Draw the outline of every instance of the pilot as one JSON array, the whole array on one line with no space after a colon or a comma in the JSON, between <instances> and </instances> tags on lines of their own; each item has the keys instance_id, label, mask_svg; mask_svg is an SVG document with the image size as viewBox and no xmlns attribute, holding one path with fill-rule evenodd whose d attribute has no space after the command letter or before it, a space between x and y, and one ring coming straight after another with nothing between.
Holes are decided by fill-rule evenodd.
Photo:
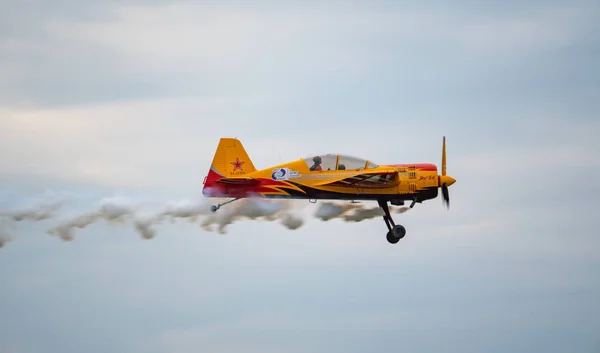
<instances>
[{"instance_id":1,"label":"pilot","mask_svg":"<svg viewBox=\"0 0 600 353\"><path fill-rule=\"evenodd\" d=\"M344 164L340 164L338 168L338 170L346 170L346 168Z\"/></svg>"},{"instance_id":2,"label":"pilot","mask_svg":"<svg viewBox=\"0 0 600 353\"><path fill-rule=\"evenodd\" d=\"M313 159L314 165L310 167L310 170L313 171L321 171L322 169L320 164L322 163L321 157L319 156L315 156Z\"/></svg>"}]
</instances>

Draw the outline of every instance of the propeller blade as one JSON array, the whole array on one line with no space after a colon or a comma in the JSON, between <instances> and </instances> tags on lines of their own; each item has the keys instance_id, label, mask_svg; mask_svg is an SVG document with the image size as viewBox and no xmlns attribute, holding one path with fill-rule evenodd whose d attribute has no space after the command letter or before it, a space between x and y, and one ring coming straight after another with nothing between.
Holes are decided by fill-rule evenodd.
<instances>
[{"instance_id":1,"label":"propeller blade","mask_svg":"<svg viewBox=\"0 0 600 353\"><path fill-rule=\"evenodd\" d=\"M446 175L446 137L443 135L442 157L441 170L441 175L439 176L439 180L442 193L442 199L443 203L448 210L450 206L449 189L448 191L449 185L452 185L455 181L455 179Z\"/></svg>"},{"instance_id":2,"label":"propeller blade","mask_svg":"<svg viewBox=\"0 0 600 353\"><path fill-rule=\"evenodd\" d=\"M443 137L443 144L442 155L442 159L441 168L442 176L445 176L446 174L446 139L444 135Z\"/></svg>"},{"instance_id":3,"label":"propeller blade","mask_svg":"<svg viewBox=\"0 0 600 353\"><path fill-rule=\"evenodd\" d=\"M444 183L441 188L442 190L443 201L447 209L449 209L450 200L449 199L449 194L448 185Z\"/></svg>"}]
</instances>

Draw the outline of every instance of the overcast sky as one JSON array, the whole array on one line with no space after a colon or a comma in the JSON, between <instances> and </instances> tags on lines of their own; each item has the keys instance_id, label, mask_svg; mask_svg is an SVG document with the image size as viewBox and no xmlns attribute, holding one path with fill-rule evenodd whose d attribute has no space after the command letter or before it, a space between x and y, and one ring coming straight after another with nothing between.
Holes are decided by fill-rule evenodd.
<instances>
[{"instance_id":1,"label":"overcast sky","mask_svg":"<svg viewBox=\"0 0 600 353\"><path fill-rule=\"evenodd\" d=\"M596 352L600 350L599 217L600 133L600 5L591 1L427 1L282 2L268 1L159 1L99 2L31 0L0 4L0 211L26 206L38 199L69 197L65 212L91 211L103 197L117 196L156 204L198 196L220 137L239 137L257 168L319 153L344 153L385 163L428 162L440 165L442 136L447 136L448 172L458 180L450 189L450 211L436 198L394 218L407 227L407 236L394 246L387 243L381 217L358 223L312 219L320 204L301 203L305 224L292 232L276 222L238 221L222 235L186 221L159 225L155 239L143 240L131 226L100 223L78 230L72 243L46 234L59 220L0 223L0 231L13 239L0 249L0 353L74 352L363 352L367 351L440 352Z\"/></svg>"}]
</instances>

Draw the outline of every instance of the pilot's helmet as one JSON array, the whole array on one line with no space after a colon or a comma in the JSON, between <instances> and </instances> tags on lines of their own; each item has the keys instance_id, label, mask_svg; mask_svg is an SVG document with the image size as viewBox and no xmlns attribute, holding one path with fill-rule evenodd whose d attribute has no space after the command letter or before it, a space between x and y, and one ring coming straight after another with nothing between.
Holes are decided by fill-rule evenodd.
<instances>
[{"instance_id":1,"label":"pilot's helmet","mask_svg":"<svg viewBox=\"0 0 600 353\"><path fill-rule=\"evenodd\" d=\"M316 156L313 158L313 162L317 163L318 164L322 163L321 162L321 158L320 156Z\"/></svg>"}]
</instances>

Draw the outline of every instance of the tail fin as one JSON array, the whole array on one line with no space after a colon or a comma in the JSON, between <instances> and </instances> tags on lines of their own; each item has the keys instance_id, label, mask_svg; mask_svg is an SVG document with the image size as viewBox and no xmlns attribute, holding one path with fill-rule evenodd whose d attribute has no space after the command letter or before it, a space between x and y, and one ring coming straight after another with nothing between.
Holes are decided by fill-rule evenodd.
<instances>
[{"instance_id":1,"label":"tail fin","mask_svg":"<svg viewBox=\"0 0 600 353\"><path fill-rule=\"evenodd\" d=\"M237 177L244 176L257 170L256 169L253 164L241 142L234 138L221 138L213 158L210 169L209 174L206 179L205 184L209 182L215 182L224 177Z\"/></svg>"}]
</instances>

